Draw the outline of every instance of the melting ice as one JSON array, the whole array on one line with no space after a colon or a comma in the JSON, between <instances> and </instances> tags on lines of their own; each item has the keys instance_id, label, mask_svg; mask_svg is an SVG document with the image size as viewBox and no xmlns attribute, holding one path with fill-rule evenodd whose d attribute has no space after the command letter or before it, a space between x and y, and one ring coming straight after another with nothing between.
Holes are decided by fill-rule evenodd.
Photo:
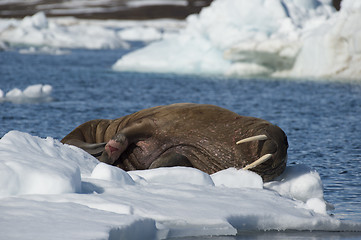
<instances>
[{"instance_id":1,"label":"melting ice","mask_svg":"<svg viewBox=\"0 0 361 240\"><path fill-rule=\"evenodd\" d=\"M322 183L317 172L303 165L288 166L283 175L275 181L264 184L260 176L250 171L238 170L232 168L210 175L193 168L179 167L126 172L121 169L102 163L80 149L73 146L65 145L50 137L44 139L21 132L11 131L0 139L0 223L1 236L7 239L86 239L122 237L126 239L162 239L172 237L234 235L241 231L286 230L355 231L361 231L361 223L344 222L328 215L327 211L333 206L324 201Z\"/></svg>"},{"instance_id":2,"label":"melting ice","mask_svg":"<svg viewBox=\"0 0 361 240\"><path fill-rule=\"evenodd\" d=\"M342 1L341 12L335 12L329 1L321 1L315 0L305 1L257 0L253 1L241 0L215 0L209 7L203 8L199 15L193 15L187 18L187 26L176 37L153 43L140 50L125 55L113 65L113 69L123 71L169 72L199 74L216 74L237 76L254 75L261 75L279 77L303 77L360 79L361 67L361 49L359 44L361 37L361 9L358 1L346 0Z\"/></svg>"}]
</instances>

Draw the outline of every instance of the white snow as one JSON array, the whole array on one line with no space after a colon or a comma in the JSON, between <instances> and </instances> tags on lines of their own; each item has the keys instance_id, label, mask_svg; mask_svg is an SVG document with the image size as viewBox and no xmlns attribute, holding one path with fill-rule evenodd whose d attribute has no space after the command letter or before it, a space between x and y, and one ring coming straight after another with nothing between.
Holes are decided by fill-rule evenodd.
<instances>
[{"instance_id":1,"label":"white snow","mask_svg":"<svg viewBox=\"0 0 361 240\"><path fill-rule=\"evenodd\" d=\"M344 222L328 215L326 211L327 204L323 198L322 182L317 172L301 165L287 167L286 172L276 181L264 184L259 176L246 170L227 169L210 176L196 169L183 167L165 168L141 171L126 172L121 169L101 163L83 151L75 147L62 144L58 141L49 137L44 139L17 131L11 131L0 138L0 230L2 238L7 239L160 239L172 237L236 235L237 231L298 230L343 231L361 231L361 223Z\"/></svg>"},{"instance_id":2,"label":"white snow","mask_svg":"<svg viewBox=\"0 0 361 240\"><path fill-rule=\"evenodd\" d=\"M168 72L198 74L214 74L242 76L247 75L262 75L278 77L304 77L360 79L361 64L360 35L361 11L358 1L346 0L342 2L341 12L335 12L331 6L330 1L309 0L305 1L291 0L284 1L278 0L215 0L209 7L203 8L199 15L188 16L186 28L175 37L151 44L142 49L125 55L112 66L114 70L124 71Z\"/></svg>"},{"instance_id":3,"label":"white snow","mask_svg":"<svg viewBox=\"0 0 361 240\"><path fill-rule=\"evenodd\" d=\"M3 90L0 89L0 103L6 101L16 103L28 103L45 102L50 101L52 100L51 95L52 90L52 86L47 84L34 84L36 85L31 85L25 88L23 91L18 88L14 88L6 93L5 95L3 91Z\"/></svg>"}]
</instances>

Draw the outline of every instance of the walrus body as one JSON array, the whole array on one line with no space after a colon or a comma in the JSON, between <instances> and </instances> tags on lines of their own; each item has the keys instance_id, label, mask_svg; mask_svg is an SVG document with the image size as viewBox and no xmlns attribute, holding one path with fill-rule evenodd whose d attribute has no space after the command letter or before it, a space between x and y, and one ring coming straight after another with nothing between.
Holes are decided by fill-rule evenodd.
<instances>
[{"instance_id":1,"label":"walrus body","mask_svg":"<svg viewBox=\"0 0 361 240\"><path fill-rule=\"evenodd\" d=\"M288 145L286 136L280 128L262 119L241 116L231 111L213 105L193 104L182 103L145 109L135 113L113 120L100 119L87 122L79 126L60 141L64 143L75 145L96 156L99 160L126 170L139 170L159 167L178 166L188 166L197 168L209 174L232 167L250 169L262 176L265 181L271 180L282 173L286 166Z\"/></svg>"}]
</instances>

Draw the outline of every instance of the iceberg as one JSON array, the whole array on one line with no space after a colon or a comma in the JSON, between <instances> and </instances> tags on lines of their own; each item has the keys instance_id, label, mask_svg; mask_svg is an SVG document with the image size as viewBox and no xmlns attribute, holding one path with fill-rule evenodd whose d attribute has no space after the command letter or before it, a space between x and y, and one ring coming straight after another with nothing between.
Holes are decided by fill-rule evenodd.
<instances>
[{"instance_id":1,"label":"iceberg","mask_svg":"<svg viewBox=\"0 0 361 240\"><path fill-rule=\"evenodd\" d=\"M336 12L328 0L309 0L305 1L291 0L284 1L278 0L257 0L253 1L239 0L216 0L208 7L203 8L199 15L192 15L187 18L187 26L177 36L150 44L143 48L125 55L113 65L113 69L119 71L162 72L169 72L185 74L213 74L231 76L263 76L278 77L359 78L359 35L360 11L358 7L359 3L349 0L342 1L342 7L340 12Z\"/></svg>"},{"instance_id":2,"label":"iceberg","mask_svg":"<svg viewBox=\"0 0 361 240\"><path fill-rule=\"evenodd\" d=\"M270 234L273 229L278 233L289 230L326 231L339 234L333 231L361 231L361 223L342 221L328 215L329 206L323 198L322 182L317 172L303 165L288 166L285 173L276 180L265 184L257 174L245 170L229 169L210 175L193 168L178 167L126 172L121 169L100 162L82 150L73 146L63 144L52 138L42 138L18 131L10 131L0 139L0 229L3 239L67 239L163 239L175 237L214 236L233 236L243 232L247 233L265 231Z\"/></svg>"},{"instance_id":3,"label":"iceberg","mask_svg":"<svg viewBox=\"0 0 361 240\"><path fill-rule=\"evenodd\" d=\"M341 10L333 15L333 16L321 25L305 36L302 47L294 65L290 72L290 76L299 77L333 78L346 79L361 79L361 30L360 26L361 20L361 5L359 1L345 0L341 2Z\"/></svg>"}]
</instances>

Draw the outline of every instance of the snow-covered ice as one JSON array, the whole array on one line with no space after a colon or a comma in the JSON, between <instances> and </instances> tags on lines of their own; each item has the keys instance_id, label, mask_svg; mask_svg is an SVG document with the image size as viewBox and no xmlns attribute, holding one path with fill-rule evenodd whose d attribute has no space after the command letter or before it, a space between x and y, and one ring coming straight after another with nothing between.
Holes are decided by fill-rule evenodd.
<instances>
[{"instance_id":1,"label":"snow-covered ice","mask_svg":"<svg viewBox=\"0 0 361 240\"><path fill-rule=\"evenodd\" d=\"M193 168L179 167L127 172L115 167L101 163L80 149L62 143L50 137L44 139L17 131L10 131L0 139L0 232L3 239L116 239L162 239L172 237L234 235L241 231L286 230L355 231L361 231L361 223L341 221L328 215L326 209L331 205L324 202L322 184L317 172L303 165L295 165L287 168L285 173L278 180L264 184L257 174L243 170L229 169L210 175Z\"/></svg>"},{"instance_id":2,"label":"snow-covered ice","mask_svg":"<svg viewBox=\"0 0 361 240\"><path fill-rule=\"evenodd\" d=\"M14 88L5 94L4 91L0 89L0 103L6 101L16 103L31 103L44 102L51 101L52 99L51 95L52 91L52 86L47 84L43 85L44 84L34 84L36 85L31 85L27 87L22 91L22 90L18 88Z\"/></svg>"},{"instance_id":3,"label":"snow-covered ice","mask_svg":"<svg viewBox=\"0 0 361 240\"><path fill-rule=\"evenodd\" d=\"M286 1L276 0L216 0L208 7L203 8L200 14L188 17L186 28L173 38L153 43L139 50L125 55L112 66L114 70L124 71L168 72L198 74L214 74L244 76L249 75L264 75L268 76L334 78L360 79L361 64L360 43L360 23L361 13L358 1L346 0L342 1L342 7L340 12L335 12L331 5L330 1L312 0L304 1L290 0Z\"/></svg>"}]
</instances>

